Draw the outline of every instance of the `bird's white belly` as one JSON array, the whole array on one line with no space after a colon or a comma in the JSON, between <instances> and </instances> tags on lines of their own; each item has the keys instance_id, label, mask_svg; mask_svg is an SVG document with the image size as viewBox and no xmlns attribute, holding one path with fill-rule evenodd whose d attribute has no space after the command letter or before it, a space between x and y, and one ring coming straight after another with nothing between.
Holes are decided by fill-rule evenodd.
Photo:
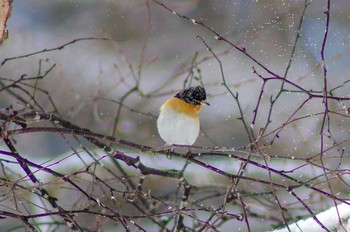
<instances>
[{"instance_id":1,"label":"bird's white belly","mask_svg":"<svg viewBox=\"0 0 350 232\"><path fill-rule=\"evenodd\" d=\"M184 114L173 111L168 109L161 112L159 117L157 121L157 125L159 133L161 137L166 143L170 145L174 144L183 145L192 145L196 140L199 134L200 125L199 124L199 118L190 117Z\"/></svg>"}]
</instances>

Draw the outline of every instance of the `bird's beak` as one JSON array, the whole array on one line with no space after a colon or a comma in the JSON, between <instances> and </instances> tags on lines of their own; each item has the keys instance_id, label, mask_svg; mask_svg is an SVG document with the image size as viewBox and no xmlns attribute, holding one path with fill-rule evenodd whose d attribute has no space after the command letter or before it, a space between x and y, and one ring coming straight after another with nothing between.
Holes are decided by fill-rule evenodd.
<instances>
[{"instance_id":1,"label":"bird's beak","mask_svg":"<svg viewBox=\"0 0 350 232\"><path fill-rule=\"evenodd\" d=\"M207 104L206 105L210 106L210 104L208 102L204 101L203 102L202 100L201 105Z\"/></svg>"}]
</instances>

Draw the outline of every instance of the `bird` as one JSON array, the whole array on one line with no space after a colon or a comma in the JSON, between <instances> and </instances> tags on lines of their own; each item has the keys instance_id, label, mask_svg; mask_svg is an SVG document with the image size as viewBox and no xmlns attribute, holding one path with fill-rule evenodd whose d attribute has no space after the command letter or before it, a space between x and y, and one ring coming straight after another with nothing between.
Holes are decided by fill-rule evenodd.
<instances>
[{"instance_id":1,"label":"bird","mask_svg":"<svg viewBox=\"0 0 350 232\"><path fill-rule=\"evenodd\" d=\"M199 113L202 105L210 105L206 100L206 93L205 89L201 86L187 88L179 92L173 97L167 100L160 108L160 112L159 116L157 120L157 128L160 136L166 143L166 145L193 145L198 137L200 129Z\"/></svg>"}]
</instances>

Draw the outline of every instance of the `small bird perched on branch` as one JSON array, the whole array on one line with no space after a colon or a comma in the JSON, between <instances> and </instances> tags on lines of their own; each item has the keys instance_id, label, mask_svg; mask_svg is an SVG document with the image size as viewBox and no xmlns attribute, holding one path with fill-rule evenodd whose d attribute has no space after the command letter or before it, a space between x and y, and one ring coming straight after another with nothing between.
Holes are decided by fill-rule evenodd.
<instances>
[{"instance_id":1,"label":"small bird perched on branch","mask_svg":"<svg viewBox=\"0 0 350 232\"><path fill-rule=\"evenodd\" d=\"M157 127L161 138L169 145L192 145L196 140L199 134L200 127L199 116L200 110L202 105L205 104L210 105L206 100L206 92L204 88L200 86L195 87L191 87L183 90L178 93L173 97L165 102L160 109L160 114L157 121Z\"/></svg>"}]
</instances>

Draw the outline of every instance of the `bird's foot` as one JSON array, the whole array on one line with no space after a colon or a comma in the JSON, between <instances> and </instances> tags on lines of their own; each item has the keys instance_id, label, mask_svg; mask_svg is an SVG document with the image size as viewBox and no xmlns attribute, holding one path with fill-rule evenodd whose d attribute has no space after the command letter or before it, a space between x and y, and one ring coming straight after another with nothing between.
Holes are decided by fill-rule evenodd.
<instances>
[{"instance_id":1,"label":"bird's foot","mask_svg":"<svg viewBox=\"0 0 350 232\"><path fill-rule=\"evenodd\" d=\"M171 154L174 150L174 146L170 145L165 144L167 145L160 147L159 147L152 150L152 151L154 154L158 153L162 152L160 153L165 153L167 158L170 159L171 159Z\"/></svg>"}]
</instances>

